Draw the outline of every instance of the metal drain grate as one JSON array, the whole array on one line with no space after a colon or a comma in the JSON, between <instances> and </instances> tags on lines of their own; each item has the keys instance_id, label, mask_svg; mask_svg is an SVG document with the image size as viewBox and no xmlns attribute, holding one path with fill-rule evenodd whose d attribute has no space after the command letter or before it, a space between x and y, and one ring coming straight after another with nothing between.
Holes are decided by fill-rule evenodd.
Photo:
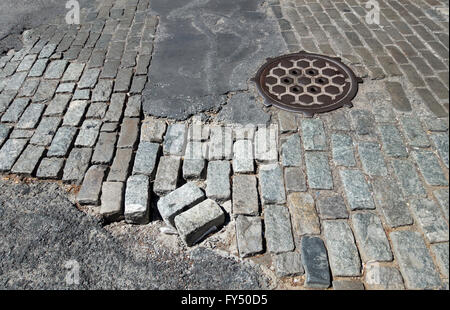
<instances>
[{"instance_id":1,"label":"metal drain grate","mask_svg":"<svg viewBox=\"0 0 450 310\"><path fill-rule=\"evenodd\" d=\"M357 77L349 67L342 63L340 58L333 58L322 55L308 53L302 52L267 59L267 63L262 66L253 80L257 85L259 90L265 98L267 105L273 105L279 108L292 112L303 113L307 116L312 116L316 113L328 112L343 106L352 106L351 100L355 97L358 91L358 83L362 83L362 79Z\"/></svg>"}]
</instances>

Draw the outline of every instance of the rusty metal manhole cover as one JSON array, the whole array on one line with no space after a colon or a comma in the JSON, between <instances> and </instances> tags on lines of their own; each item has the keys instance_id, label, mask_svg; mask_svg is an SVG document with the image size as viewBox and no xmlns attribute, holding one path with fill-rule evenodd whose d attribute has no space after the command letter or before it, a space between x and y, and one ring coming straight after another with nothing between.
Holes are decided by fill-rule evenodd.
<instances>
[{"instance_id":1,"label":"rusty metal manhole cover","mask_svg":"<svg viewBox=\"0 0 450 310\"><path fill-rule=\"evenodd\" d=\"M358 83L362 83L362 79L356 76L350 68L341 62L340 58L334 58L322 55L308 53L302 52L267 59L267 63L262 66L253 80L257 85L259 90L265 98L267 105L273 105L279 108L292 112L303 113L307 116L312 116L316 113L328 112L343 106L352 106L351 102L358 92Z\"/></svg>"}]
</instances>

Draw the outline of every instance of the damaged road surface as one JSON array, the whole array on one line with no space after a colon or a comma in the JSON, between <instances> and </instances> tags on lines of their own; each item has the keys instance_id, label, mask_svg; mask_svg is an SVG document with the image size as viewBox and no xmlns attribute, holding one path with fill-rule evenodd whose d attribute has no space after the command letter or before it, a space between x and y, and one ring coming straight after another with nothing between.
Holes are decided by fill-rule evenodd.
<instances>
[{"instance_id":1,"label":"damaged road surface","mask_svg":"<svg viewBox=\"0 0 450 310\"><path fill-rule=\"evenodd\" d=\"M159 23L147 85L144 91L144 101L143 106L145 114L183 120L195 114L207 111L217 111L233 93L248 90L248 82L267 57L272 57L286 52L286 46L279 31L276 20L268 16L267 9L261 0L187 0L153 0L151 4L152 14L159 15Z\"/></svg>"}]
</instances>

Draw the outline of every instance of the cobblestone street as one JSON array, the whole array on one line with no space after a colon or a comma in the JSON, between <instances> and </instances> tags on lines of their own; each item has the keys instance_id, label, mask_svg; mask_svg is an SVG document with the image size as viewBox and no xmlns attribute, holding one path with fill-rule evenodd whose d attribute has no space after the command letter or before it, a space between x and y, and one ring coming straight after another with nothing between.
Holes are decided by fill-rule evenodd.
<instances>
[{"instance_id":1,"label":"cobblestone street","mask_svg":"<svg viewBox=\"0 0 450 310\"><path fill-rule=\"evenodd\" d=\"M0 57L0 177L38 183L55 181L72 188L78 208L102 219L105 229L114 231L119 227L131 235L140 229L156 232L155 245L163 240L188 254L205 248L228 255L242 264L251 264L271 280L270 288L357 290L449 289L449 4L442 0L378 0L381 23L367 23L367 0L95 0L91 8L81 8L81 25L67 25L63 15L23 34L24 47ZM301 51L337 57L363 79L352 105L311 117L267 106L251 80L267 58Z\"/></svg>"}]
</instances>

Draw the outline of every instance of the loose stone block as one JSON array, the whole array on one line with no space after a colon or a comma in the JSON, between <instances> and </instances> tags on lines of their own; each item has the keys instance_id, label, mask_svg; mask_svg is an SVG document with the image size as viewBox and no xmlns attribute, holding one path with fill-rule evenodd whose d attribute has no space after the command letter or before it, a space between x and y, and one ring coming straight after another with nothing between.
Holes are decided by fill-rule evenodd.
<instances>
[{"instance_id":1,"label":"loose stone block","mask_svg":"<svg viewBox=\"0 0 450 310\"><path fill-rule=\"evenodd\" d=\"M45 105L43 104L32 104L28 106L28 107L22 115L19 121L16 126L16 128L21 129L34 129L39 121L45 107Z\"/></svg>"},{"instance_id":2,"label":"loose stone block","mask_svg":"<svg viewBox=\"0 0 450 310\"><path fill-rule=\"evenodd\" d=\"M405 281L406 288L411 289L435 289L441 287L441 280L425 243L419 233L410 231L395 231L390 233L390 238L393 245L393 250L401 272Z\"/></svg>"},{"instance_id":3,"label":"loose stone block","mask_svg":"<svg viewBox=\"0 0 450 310\"><path fill-rule=\"evenodd\" d=\"M424 178L426 183L433 186L447 186L448 182L444 174L436 156L430 151L414 151L413 154L415 159Z\"/></svg>"},{"instance_id":4,"label":"loose stone block","mask_svg":"<svg viewBox=\"0 0 450 310\"><path fill-rule=\"evenodd\" d=\"M259 215L259 211L257 185L256 177L251 175L235 175L233 179L233 215Z\"/></svg>"},{"instance_id":5,"label":"loose stone block","mask_svg":"<svg viewBox=\"0 0 450 310\"><path fill-rule=\"evenodd\" d=\"M75 142L75 146L78 147L93 147L95 144L97 140L102 122L99 120L85 120L80 130L76 140Z\"/></svg>"},{"instance_id":6,"label":"loose stone block","mask_svg":"<svg viewBox=\"0 0 450 310\"><path fill-rule=\"evenodd\" d=\"M150 211L149 207L150 195L149 187L150 183L148 176L142 175L133 175L128 178L126 185L125 202L125 206L124 215L126 223L137 224L145 224L149 222L150 218Z\"/></svg>"},{"instance_id":7,"label":"loose stone block","mask_svg":"<svg viewBox=\"0 0 450 310\"><path fill-rule=\"evenodd\" d=\"M207 199L188 210L176 216L174 222L182 240L190 247L200 240L213 229L217 229L224 224L225 219L225 215L224 213L217 203L212 200Z\"/></svg>"},{"instance_id":8,"label":"loose stone block","mask_svg":"<svg viewBox=\"0 0 450 310\"><path fill-rule=\"evenodd\" d=\"M159 144L146 142L142 141L139 145L136 155L133 168L133 174L143 174L153 178L155 174L156 168L156 164L159 154L160 147Z\"/></svg>"},{"instance_id":9,"label":"loose stone block","mask_svg":"<svg viewBox=\"0 0 450 310\"><path fill-rule=\"evenodd\" d=\"M293 225L296 231L300 235L309 235L320 234L320 224L319 219L316 212L314 199L310 194L306 193L293 193L288 195L288 205L292 220Z\"/></svg>"},{"instance_id":10,"label":"loose stone block","mask_svg":"<svg viewBox=\"0 0 450 310\"><path fill-rule=\"evenodd\" d=\"M129 96L125 111L124 113L125 117L140 117L141 107L141 96L139 95L135 95L130 97Z\"/></svg>"},{"instance_id":11,"label":"loose stone block","mask_svg":"<svg viewBox=\"0 0 450 310\"><path fill-rule=\"evenodd\" d=\"M417 118L408 116L409 117L402 117L401 120L406 136L409 145L415 147L419 147L426 148L431 145L429 140L418 119Z\"/></svg>"},{"instance_id":12,"label":"loose stone block","mask_svg":"<svg viewBox=\"0 0 450 310\"><path fill-rule=\"evenodd\" d=\"M118 221L123 219L123 200L124 184L121 182L104 182L102 186L101 205L100 210L100 214L109 222Z\"/></svg>"},{"instance_id":13,"label":"loose stone block","mask_svg":"<svg viewBox=\"0 0 450 310\"><path fill-rule=\"evenodd\" d=\"M340 220L338 221L324 221L322 222L325 241L327 247L330 265L333 276L359 276L361 273L361 263L355 243L352 232L349 226L345 221Z\"/></svg>"},{"instance_id":14,"label":"loose stone block","mask_svg":"<svg viewBox=\"0 0 450 310\"><path fill-rule=\"evenodd\" d=\"M167 225L175 226L174 219L180 213L204 200L204 194L202 190L194 184L189 182L167 195L163 197L158 201L157 206L161 216Z\"/></svg>"},{"instance_id":15,"label":"loose stone block","mask_svg":"<svg viewBox=\"0 0 450 310\"><path fill-rule=\"evenodd\" d=\"M365 290L364 285L361 281L357 280L336 280L332 282L333 289L336 290L354 291L355 290Z\"/></svg>"},{"instance_id":16,"label":"loose stone block","mask_svg":"<svg viewBox=\"0 0 450 310\"><path fill-rule=\"evenodd\" d=\"M41 120L33 136L30 141L31 145L32 144L43 146L49 146L52 141L54 135L57 130L61 120L59 117L46 117Z\"/></svg>"},{"instance_id":17,"label":"loose stone block","mask_svg":"<svg viewBox=\"0 0 450 310\"><path fill-rule=\"evenodd\" d=\"M449 138L448 133L444 134L445 133L439 133L431 135L431 139L432 139L441 158L446 167L449 168Z\"/></svg>"},{"instance_id":18,"label":"loose stone block","mask_svg":"<svg viewBox=\"0 0 450 310\"><path fill-rule=\"evenodd\" d=\"M318 208L320 218L323 220L334 219L348 219L348 213L345 202L342 196L338 194L330 196L319 196L316 203Z\"/></svg>"},{"instance_id":19,"label":"loose stone block","mask_svg":"<svg viewBox=\"0 0 450 310\"><path fill-rule=\"evenodd\" d=\"M431 250L435 257L436 257L436 261L441 272L444 276L444 277L448 279L449 275L449 244L448 242L446 243L432 244L431 246Z\"/></svg>"},{"instance_id":20,"label":"loose stone block","mask_svg":"<svg viewBox=\"0 0 450 310\"><path fill-rule=\"evenodd\" d=\"M180 156L184 155L184 149L186 142L186 124L172 124L168 126L163 145L163 151L165 155L175 155Z\"/></svg>"},{"instance_id":21,"label":"loose stone block","mask_svg":"<svg viewBox=\"0 0 450 310\"><path fill-rule=\"evenodd\" d=\"M307 236L303 236L301 240L301 256L306 275L305 286L308 287L323 288L327 288L330 286L331 278L329 268L327 252L323 241L319 237Z\"/></svg>"},{"instance_id":22,"label":"loose stone block","mask_svg":"<svg viewBox=\"0 0 450 310\"><path fill-rule=\"evenodd\" d=\"M255 143L254 145L255 149L255 158L260 162L267 162L265 163L274 162L278 162L278 127L272 125L268 128L264 127L259 127L255 134Z\"/></svg>"},{"instance_id":23,"label":"loose stone block","mask_svg":"<svg viewBox=\"0 0 450 310\"><path fill-rule=\"evenodd\" d=\"M113 95L112 93L111 99L107 113L105 114L104 121L107 122L119 122L121 119L123 112L123 107L125 100L126 96L127 95L118 93L114 93Z\"/></svg>"},{"instance_id":24,"label":"loose stone block","mask_svg":"<svg viewBox=\"0 0 450 310\"><path fill-rule=\"evenodd\" d=\"M92 92L92 99L91 97L92 102L108 102L111 96L113 84L114 83L112 80L100 79L95 87Z\"/></svg>"},{"instance_id":25,"label":"loose stone block","mask_svg":"<svg viewBox=\"0 0 450 310\"><path fill-rule=\"evenodd\" d=\"M206 193L207 197L215 200L222 201L228 200L230 198L231 194L230 178L231 170L230 163L227 161L211 161L208 163L207 174L206 184L207 183L206 189Z\"/></svg>"},{"instance_id":26,"label":"loose stone block","mask_svg":"<svg viewBox=\"0 0 450 310\"><path fill-rule=\"evenodd\" d=\"M303 142L305 150L310 151L323 151L328 149L327 143L326 141L326 137L322 121L318 119L302 119L301 123L302 131Z\"/></svg>"},{"instance_id":27,"label":"loose stone block","mask_svg":"<svg viewBox=\"0 0 450 310\"><path fill-rule=\"evenodd\" d=\"M81 204L86 204L97 205L99 201L100 195L101 190L106 168L101 166L91 166L86 173L81 187L79 192L77 196L77 201Z\"/></svg>"},{"instance_id":28,"label":"loose stone block","mask_svg":"<svg viewBox=\"0 0 450 310\"><path fill-rule=\"evenodd\" d=\"M378 127L383 147L383 150L388 156L397 158L402 157L407 157L408 153L402 139L401 135L399 131L395 125L387 124L389 125L379 125Z\"/></svg>"},{"instance_id":29,"label":"loose stone block","mask_svg":"<svg viewBox=\"0 0 450 310\"><path fill-rule=\"evenodd\" d=\"M350 112L353 122L353 127L358 135L373 135L374 133L374 129L375 119L372 113L366 110L352 110L351 113Z\"/></svg>"},{"instance_id":30,"label":"loose stone block","mask_svg":"<svg viewBox=\"0 0 450 310\"><path fill-rule=\"evenodd\" d=\"M277 164L268 164L266 165L261 165L259 171L259 178L260 182L262 203L265 205L268 204L282 204L286 202L286 194L285 194L283 177L281 167Z\"/></svg>"},{"instance_id":31,"label":"loose stone block","mask_svg":"<svg viewBox=\"0 0 450 310\"><path fill-rule=\"evenodd\" d=\"M348 135L344 134L332 134L331 138L332 150L333 160L336 166L344 166L351 167L356 166L356 163L353 150L353 142L352 138Z\"/></svg>"},{"instance_id":32,"label":"loose stone block","mask_svg":"<svg viewBox=\"0 0 450 310\"><path fill-rule=\"evenodd\" d=\"M433 194L434 196L437 200L444 214L444 216L447 220L448 222L449 216L449 189L447 188L443 189L439 189L434 191Z\"/></svg>"},{"instance_id":33,"label":"loose stone block","mask_svg":"<svg viewBox=\"0 0 450 310\"><path fill-rule=\"evenodd\" d=\"M430 243L449 241L449 229L447 224L443 218L438 206L432 200L426 199L414 199L410 201L410 206L417 221L421 227L426 237Z\"/></svg>"},{"instance_id":34,"label":"loose stone block","mask_svg":"<svg viewBox=\"0 0 450 310\"><path fill-rule=\"evenodd\" d=\"M167 127L166 123L164 121L156 119L150 119L148 120L144 120L141 127L141 141L160 143L163 141L163 137Z\"/></svg>"},{"instance_id":35,"label":"loose stone block","mask_svg":"<svg viewBox=\"0 0 450 310\"><path fill-rule=\"evenodd\" d=\"M164 156L160 158L153 189L155 193L161 196L166 194L176 189L181 165L181 158L174 156Z\"/></svg>"},{"instance_id":36,"label":"loose stone block","mask_svg":"<svg viewBox=\"0 0 450 310\"><path fill-rule=\"evenodd\" d=\"M27 140L17 139L10 139L5 142L3 146L0 150L0 172L8 172L12 167L15 162L24 149L26 144L27 144Z\"/></svg>"},{"instance_id":37,"label":"loose stone block","mask_svg":"<svg viewBox=\"0 0 450 310\"><path fill-rule=\"evenodd\" d=\"M11 104L1 118L1 121L5 123L16 123L26 108L30 100L27 98L16 98Z\"/></svg>"},{"instance_id":38,"label":"loose stone block","mask_svg":"<svg viewBox=\"0 0 450 310\"><path fill-rule=\"evenodd\" d=\"M263 242L262 223L260 218L256 217L247 216L239 215L236 219L236 237L238 249L240 257L245 257L252 256L259 253L263 252Z\"/></svg>"},{"instance_id":39,"label":"loose stone block","mask_svg":"<svg viewBox=\"0 0 450 310\"><path fill-rule=\"evenodd\" d=\"M194 179L199 179L203 177L206 164L206 161L203 159L184 159L183 162L183 177L185 180Z\"/></svg>"},{"instance_id":40,"label":"loose stone block","mask_svg":"<svg viewBox=\"0 0 450 310\"><path fill-rule=\"evenodd\" d=\"M377 261L392 261L393 258L389 243L380 219L375 214L369 213L356 213L352 215L352 221L357 242L358 242L361 255L364 262Z\"/></svg>"},{"instance_id":41,"label":"loose stone block","mask_svg":"<svg viewBox=\"0 0 450 310\"><path fill-rule=\"evenodd\" d=\"M233 142L232 133L232 128L228 127L216 126L210 126L210 138L208 158L211 160L232 159Z\"/></svg>"},{"instance_id":42,"label":"loose stone block","mask_svg":"<svg viewBox=\"0 0 450 310\"><path fill-rule=\"evenodd\" d=\"M302 162L302 153L301 149L300 136L295 134L289 137L282 145L282 162L283 166L288 167L297 166L301 166Z\"/></svg>"},{"instance_id":43,"label":"loose stone block","mask_svg":"<svg viewBox=\"0 0 450 310\"><path fill-rule=\"evenodd\" d=\"M61 157L65 157L72 145L72 143L77 132L77 129L72 127L60 127L56 133L50 147L47 152L47 156L52 157L52 156Z\"/></svg>"},{"instance_id":44,"label":"loose stone block","mask_svg":"<svg viewBox=\"0 0 450 310\"><path fill-rule=\"evenodd\" d=\"M385 162L378 143L366 142L358 142L358 148L359 156L364 170L368 175L373 176L387 176L387 170Z\"/></svg>"},{"instance_id":45,"label":"loose stone block","mask_svg":"<svg viewBox=\"0 0 450 310\"><path fill-rule=\"evenodd\" d=\"M112 161L115 149L115 143L117 139L116 133L102 132L100 135L95 147L95 148L91 162L94 164L108 164Z\"/></svg>"},{"instance_id":46,"label":"loose stone block","mask_svg":"<svg viewBox=\"0 0 450 310\"><path fill-rule=\"evenodd\" d=\"M402 277L400 273L397 269L393 267L383 266L378 263L371 263L367 265L366 264L365 281L368 289L373 290L404 290L404 286Z\"/></svg>"},{"instance_id":47,"label":"loose stone block","mask_svg":"<svg viewBox=\"0 0 450 310\"><path fill-rule=\"evenodd\" d=\"M117 146L119 148L133 148L137 140L139 124L139 119L133 118L124 118L122 123L121 128L120 134Z\"/></svg>"},{"instance_id":48,"label":"loose stone block","mask_svg":"<svg viewBox=\"0 0 450 310\"><path fill-rule=\"evenodd\" d=\"M304 274L304 271L301 260L301 256L299 252L285 252L287 253L282 253L275 256L275 270L278 277L298 276Z\"/></svg>"},{"instance_id":49,"label":"loose stone block","mask_svg":"<svg viewBox=\"0 0 450 310\"><path fill-rule=\"evenodd\" d=\"M340 173L341 179L343 183L348 203L349 203L351 210L366 209L375 209L370 189L363 175L360 171L356 170L341 170Z\"/></svg>"},{"instance_id":50,"label":"loose stone block","mask_svg":"<svg viewBox=\"0 0 450 310\"><path fill-rule=\"evenodd\" d=\"M297 120L295 114L285 111L280 111L278 114L278 121L281 134L282 133L292 132L296 132L297 130Z\"/></svg>"},{"instance_id":51,"label":"loose stone block","mask_svg":"<svg viewBox=\"0 0 450 310\"><path fill-rule=\"evenodd\" d=\"M62 158L43 158L36 173L37 178L48 179L59 179L61 174L62 169L64 165L64 159Z\"/></svg>"},{"instance_id":52,"label":"loose stone block","mask_svg":"<svg viewBox=\"0 0 450 310\"><path fill-rule=\"evenodd\" d=\"M67 159L66 164L64 168L63 181L73 181L79 183L83 180L84 175L89 165L90 160L92 153L92 149L88 148L73 148L68 158Z\"/></svg>"},{"instance_id":53,"label":"loose stone block","mask_svg":"<svg viewBox=\"0 0 450 310\"><path fill-rule=\"evenodd\" d=\"M42 156L45 150L45 148L41 146L28 145L19 158L11 170L11 172L18 174L24 174L31 175L35 169L38 162Z\"/></svg>"},{"instance_id":54,"label":"loose stone block","mask_svg":"<svg viewBox=\"0 0 450 310\"><path fill-rule=\"evenodd\" d=\"M70 63L65 72L63 76L61 81L64 82L78 82L82 73L84 69L85 65L84 63Z\"/></svg>"},{"instance_id":55,"label":"loose stone block","mask_svg":"<svg viewBox=\"0 0 450 310\"><path fill-rule=\"evenodd\" d=\"M125 182L130 171L131 159L133 151L132 149L117 149L116 154L107 179L109 181Z\"/></svg>"},{"instance_id":56,"label":"loose stone block","mask_svg":"<svg viewBox=\"0 0 450 310\"><path fill-rule=\"evenodd\" d=\"M47 67L47 69L44 76L45 79L60 79L63 75L68 63L67 60L53 60Z\"/></svg>"},{"instance_id":57,"label":"loose stone block","mask_svg":"<svg viewBox=\"0 0 450 310\"><path fill-rule=\"evenodd\" d=\"M101 69L97 68L92 68L85 70L78 83L78 89L94 88L97 82L98 77L100 73Z\"/></svg>"},{"instance_id":58,"label":"loose stone block","mask_svg":"<svg viewBox=\"0 0 450 310\"><path fill-rule=\"evenodd\" d=\"M312 152L306 152L305 155L306 168L309 187L315 189L333 189L333 181L328 161L328 157L326 153Z\"/></svg>"},{"instance_id":59,"label":"loose stone block","mask_svg":"<svg viewBox=\"0 0 450 310\"><path fill-rule=\"evenodd\" d=\"M417 172L415 167L410 161L406 160L393 160L392 165L399 181L400 187L402 189L403 193L406 197L411 196L426 196L426 192Z\"/></svg>"},{"instance_id":60,"label":"loose stone block","mask_svg":"<svg viewBox=\"0 0 450 310\"><path fill-rule=\"evenodd\" d=\"M301 168L299 167L287 167L284 171L284 177L285 181L286 189L288 193L295 192L305 192L307 189L305 176Z\"/></svg>"},{"instance_id":61,"label":"loose stone block","mask_svg":"<svg viewBox=\"0 0 450 310\"><path fill-rule=\"evenodd\" d=\"M293 251L295 247L293 238L289 212L285 206L273 205L269 205L264 210L265 232L268 250L272 253L276 254Z\"/></svg>"},{"instance_id":62,"label":"loose stone block","mask_svg":"<svg viewBox=\"0 0 450 310\"><path fill-rule=\"evenodd\" d=\"M249 140L239 140L234 143L233 150L233 169L235 173L252 173L254 170L254 157L253 142Z\"/></svg>"},{"instance_id":63,"label":"loose stone block","mask_svg":"<svg viewBox=\"0 0 450 310\"><path fill-rule=\"evenodd\" d=\"M87 107L87 101L81 100L76 100L71 102L63 120L63 125L68 126L72 126L76 127L79 126L84 115Z\"/></svg>"}]
</instances>

